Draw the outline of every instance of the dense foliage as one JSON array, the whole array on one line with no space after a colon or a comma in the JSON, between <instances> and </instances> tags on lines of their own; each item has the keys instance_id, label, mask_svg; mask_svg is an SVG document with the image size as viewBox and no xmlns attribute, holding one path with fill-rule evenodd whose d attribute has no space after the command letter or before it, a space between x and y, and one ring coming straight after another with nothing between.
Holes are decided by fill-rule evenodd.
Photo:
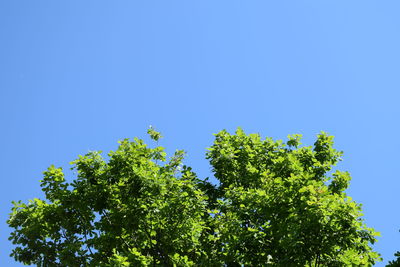
<instances>
[{"instance_id":1,"label":"dense foliage","mask_svg":"<svg viewBox=\"0 0 400 267\"><path fill-rule=\"evenodd\" d=\"M184 151L177 151L168 161L163 147L150 148L140 139L121 141L117 150L109 153L107 159L103 159L100 152L91 152L72 162L78 178L67 183L62 170L52 166L45 172L41 185L47 200L34 199L28 203L16 202L7 224L14 229L9 238L16 246L11 255L18 261L39 266L310 266L370 266L380 259L378 254L370 247L375 241L376 232L364 224L359 203L355 203L345 192L351 178L347 172L333 171L332 167L340 160L341 153L333 148L333 137L323 133L319 134L313 147L300 146L300 135L289 136L288 142L276 141L269 138L262 140L258 134L247 135L239 128L234 136L223 130L216 135L215 141L207 153L215 177L218 181L217 185L198 178L191 168L182 164ZM148 132L156 142L162 136L151 128Z\"/></svg>"},{"instance_id":2,"label":"dense foliage","mask_svg":"<svg viewBox=\"0 0 400 267\"><path fill-rule=\"evenodd\" d=\"M400 252L396 252L394 256L397 257L396 259L389 262L386 266L389 267L399 267L400 265Z\"/></svg>"}]
</instances>

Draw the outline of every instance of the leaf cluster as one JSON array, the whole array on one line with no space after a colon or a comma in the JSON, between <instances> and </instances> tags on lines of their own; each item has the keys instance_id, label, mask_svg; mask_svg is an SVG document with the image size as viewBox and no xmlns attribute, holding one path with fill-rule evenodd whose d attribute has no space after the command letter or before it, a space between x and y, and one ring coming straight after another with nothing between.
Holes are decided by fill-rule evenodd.
<instances>
[{"instance_id":1,"label":"leaf cluster","mask_svg":"<svg viewBox=\"0 0 400 267\"><path fill-rule=\"evenodd\" d=\"M162 146L151 148L139 139L121 141L117 150L109 152L107 160L102 157L101 152L92 152L80 157L71 163L78 177L68 184L62 169L51 166L45 172L40 184L47 200L33 199L27 203L15 202L7 224L14 229L9 238L16 246L11 255L19 262L41 266L371 266L381 258L371 247L379 233L367 227L362 219L361 206L344 193L350 182L350 173L332 170L343 154L333 148L333 137L323 133L319 134L313 147L301 147L301 135L290 135L286 143L268 138L263 140L258 134L246 134L239 128L233 136L224 130L215 135L215 141L207 153L215 178L219 181L218 185L199 179L190 167L183 165L184 151L177 151L169 160ZM161 135L151 128L148 132L153 140L158 141Z\"/></svg>"}]
</instances>

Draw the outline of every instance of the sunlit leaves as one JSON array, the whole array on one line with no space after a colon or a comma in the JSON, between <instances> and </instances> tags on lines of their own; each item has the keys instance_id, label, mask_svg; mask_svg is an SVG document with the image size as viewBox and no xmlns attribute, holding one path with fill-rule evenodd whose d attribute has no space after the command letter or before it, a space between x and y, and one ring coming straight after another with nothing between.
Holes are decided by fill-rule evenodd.
<instances>
[{"instance_id":1,"label":"sunlit leaves","mask_svg":"<svg viewBox=\"0 0 400 267\"><path fill-rule=\"evenodd\" d=\"M133 141L122 140L117 150L109 153L107 161L97 152L91 152L72 162L73 168L77 173L77 178L67 185L62 169L51 166L45 173L41 184L49 203L36 199L28 204L16 203L8 223L15 229L10 238L17 246L12 255L19 261L28 264L63 266L103 265L107 264L125 266L130 265L134 266L151 264L170 265L176 262L187 263L200 261L203 256L201 240L206 224L205 220L207 197L198 187L196 175L189 168L182 165L184 152L178 150L170 161L160 164L156 163L166 161L166 155L162 147L149 148L140 138Z\"/></svg>"},{"instance_id":2,"label":"sunlit leaves","mask_svg":"<svg viewBox=\"0 0 400 267\"><path fill-rule=\"evenodd\" d=\"M323 133L319 134L313 147L300 147L300 135L289 136L287 143L268 139L263 140L257 135L246 135L240 128L234 136L224 131L217 134L213 145L207 155L216 176L221 183L220 189L223 193L224 201L219 202L219 212L215 214L218 237L221 241L220 256L226 262L233 261L240 265L264 265L268 260L272 265L283 266L315 266L345 266L349 264L370 266L379 259L379 255L371 250L370 244L375 242L376 233L371 229L366 227L362 220L360 207L344 193L349 184L350 176L347 172L330 172L339 160L342 152L333 149L333 137Z\"/></svg>"},{"instance_id":3,"label":"sunlit leaves","mask_svg":"<svg viewBox=\"0 0 400 267\"><path fill-rule=\"evenodd\" d=\"M219 185L215 185L206 179L199 179L190 167L183 164L185 154L184 150L178 150L168 158L162 146L150 147L139 138L121 140L117 149L104 156L101 152L89 152L71 163L77 178L66 180L62 169L51 166L45 172L41 184L47 200L34 199L28 203L15 202L8 223L14 230L9 238L16 246L12 253L13 258L23 263L45 266L372 266L380 257L371 247L378 234L372 229L367 227L361 217L361 207L345 193L351 178L349 173L331 169L341 160L342 153L333 148L333 137L323 132L318 135L313 147L301 146L301 135L290 135L286 143L269 138L263 139L257 134L247 134L239 128L234 135L223 130L216 135L214 144L208 149L207 156ZM151 127L148 131L150 138L158 143L162 135Z\"/></svg>"},{"instance_id":4,"label":"sunlit leaves","mask_svg":"<svg viewBox=\"0 0 400 267\"><path fill-rule=\"evenodd\" d=\"M153 140L158 141L161 137L162 139L162 137L161 133L156 131L152 126L150 126L147 132Z\"/></svg>"}]
</instances>

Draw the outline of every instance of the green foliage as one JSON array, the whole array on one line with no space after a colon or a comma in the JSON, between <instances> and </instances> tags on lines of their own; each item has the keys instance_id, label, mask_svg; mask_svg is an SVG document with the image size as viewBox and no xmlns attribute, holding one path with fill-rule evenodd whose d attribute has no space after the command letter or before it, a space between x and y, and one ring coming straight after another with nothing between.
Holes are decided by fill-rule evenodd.
<instances>
[{"instance_id":1,"label":"green foliage","mask_svg":"<svg viewBox=\"0 0 400 267\"><path fill-rule=\"evenodd\" d=\"M162 136L160 132L155 131L155 129L151 126L150 126L147 132L153 140L157 141L162 138Z\"/></svg>"},{"instance_id":2,"label":"green foliage","mask_svg":"<svg viewBox=\"0 0 400 267\"><path fill-rule=\"evenodd\" d=\"M350 182L350 173L338 171L332 172L342 153L333 148L333 138L325 133L319 134L313 147L300 147L301 135L289 136L287 143L270 139L262 140L258 134L247 135L239 128L234 136L223 130L216 135L215 141L207 153L215 177L220 181L218 186L197 178L191 168L182 164L184 152L179 150L168 161L163 147L150 148L139 139L121 141L117 150L109 153L106 161L99 152L91 152L71 162L78 177L69 184L65 179L62 169L51 166L44 174L41 186L47 200L34 199L28 203L15 202L8 223L14 230L9 238L16 246L11 255L19 262L41 266L371 266L381 258L371 248L378 234L364 224L360 206L344 193ZM153 140L158 141L162 136L151 127L148 132Z\"/></svg>"},{"instance_id":3,"label":"green foliage","mask_svg":"<svg viewBox=\"0 0 400 267\"><path fill-rule=\"evenodd\" d=\"M393 255L397 257L395 260L389 261L389 263L385 266L390 267L399 267L400 265L400 251L397 252Z\"/></svg>"},{"instance_id":4,"label":"green foliage","mask_svg":"<svg viewBox=\"0 0 400 267\"><path fill-rule=\"evenodd\" d=\"M290 136L287 143L270 139L261 140L260 136L253 134L247 135L239 128L234 136L224 131L218 133L214 144L210 149L207 156L213 168L215 176L221 183L220 188L222 199L214 218L216 235L221 242L217 243L219 255L223 262L233 261L239 264L250 265L264 265L268 262L275 266L371 266L380 256L371 250L370 244L376 242L374 229L367 228L361 219L361 208L344 191L348 186L350 178L349 173L337 171L329 176L329 172L340 159L341 153L333 148L333 137L323 133L319 135L313 147L298 147L300 143L300 136Z\"/></svg>"}]
</instances>

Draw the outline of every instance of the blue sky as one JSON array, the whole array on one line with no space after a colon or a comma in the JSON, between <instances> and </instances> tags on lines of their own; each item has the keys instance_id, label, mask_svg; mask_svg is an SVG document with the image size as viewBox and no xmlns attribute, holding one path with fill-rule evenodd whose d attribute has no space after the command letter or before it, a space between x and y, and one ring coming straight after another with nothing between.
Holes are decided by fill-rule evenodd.
<instances>
[{"instance_id":1,"label":"blue sky","mask_svg":"<svg viewBox=\"0 0 400 267\"><path fill-rule=\"evenodd\" d=\"M20 266L7 256L13 246L6 240L9 232L5 222L11 209L11 200L26 200L43 195L38 184L43 172L51 163L68 169L68 163L89 150L108 151L117 148L117 140L137 136L145 138L148 125L153 125L166 136L160 143L169 150L184 149L189 153L186 161L202 177L210 176L210 168L204 157L206 148L212 144L213 134L222 129L233 131L239 126L249 133L254 132L284 140L288 134L302 133L306 144L311 145L317 133L323 130L335 136L336 148L346 152L338 169L350 171L353 178L348 194L362 204L367 225L382 233L375 248L387 262L400 247L400 215L398 211L400 178L398 172L400 139L397 135L399 131L400 65L400 2L395 0L381 1L356 0L352 1L214 1L102 1L98 0L76 1L17 1L5 0L0 2L0 139L1 145L0 266Z\"/></svg>"}]
</instances>

